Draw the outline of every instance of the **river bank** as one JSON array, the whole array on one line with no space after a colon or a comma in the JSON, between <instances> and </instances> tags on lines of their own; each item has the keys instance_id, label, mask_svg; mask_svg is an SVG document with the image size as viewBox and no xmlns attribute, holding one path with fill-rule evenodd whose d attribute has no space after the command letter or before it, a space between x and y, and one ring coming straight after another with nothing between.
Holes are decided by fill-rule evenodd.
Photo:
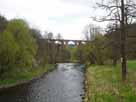
<instances>
[{"instance_id":1,"label":"river bank","mask_svg":"<svg viewBox=\"0 0 136 102\"><path fill-rule=\"evenodd\" d=\"M55 69L55 65L49 64L46 65L41 67L33 68L32 68L28 70L24 70L20 71L14 70L9 73L9 72L4 74L4 78L1 78L0 81L0 89L12 87L22 84L28 83L29 82L40 77L45 74L46 74L51 71Z\"/></svg>"},{"instance_id":2,"label":"river bank","mask_svg":"<svg viewBox=\"0 0 136 102\"><path fill-rule=\"evenodd\" d=\"M118 66L114 67L111 65L105 65L99 66L101 65L95 65L88 67L88 68L85 75L85 92L86 90L84 102L136 102L136 85L135 81L136 77L136 61L128 61L128 78L126 83L123 83L121 80L121 65L116 65Z\"/></svg>"},{"instance_id":3,"label":"river bank","mask_svg":"<svg viewBox=\"0 0 136 102\"><path fill-rule=\"evenodd\" d=\"M83 65L74 63L60 63L55 67L56 69L49 73L44 75L41 77L28 83L19 85L15 87L7 88L9 89L4 89L0 91L0 101L5 102L82 102L82 97L84 94L84 88L83 90L84 84L83 85L84 77L84 69Z\"/></svg>"}]
</instances>

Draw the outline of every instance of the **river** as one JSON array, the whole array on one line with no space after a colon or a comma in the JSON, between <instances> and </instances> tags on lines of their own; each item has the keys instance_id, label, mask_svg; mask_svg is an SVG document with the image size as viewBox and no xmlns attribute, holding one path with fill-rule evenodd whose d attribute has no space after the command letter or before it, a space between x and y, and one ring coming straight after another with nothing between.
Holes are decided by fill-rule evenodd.
<instances>
[{"instance_id":1,"label":"river","mask_svg":"<svg viewBox=\"0 0 136 102\"><path fill-rule=\"evenodd\" d=\"M83 86L84 88L83 79L84 81L84 76L83 69L84 69L83 65L72 63L60 63L59 65L58 63L56 70L54 70L54 71L42 76L41 78L34 80L29 83L6 89L1 90L0 93L0 102L82 102L82 97L84 93Z\"/></svg>"}]
</instances>

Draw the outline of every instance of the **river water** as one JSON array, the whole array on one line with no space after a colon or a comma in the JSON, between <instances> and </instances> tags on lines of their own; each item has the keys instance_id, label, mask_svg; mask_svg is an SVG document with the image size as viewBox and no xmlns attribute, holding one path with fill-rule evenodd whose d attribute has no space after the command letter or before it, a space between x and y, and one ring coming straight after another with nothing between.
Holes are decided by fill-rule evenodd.
<instances>
[{"instance_id":1,"label":"river water","mask_svg":"<svg viewBox=\"0 0 136 102\"><path fill-rule=\"evenodd\" d=\"M82 102L82 97L84 93L83 86L84 75L83 70L84 69L83 65L71 63L63 63L57 65L57 69L55 70L54 71L42 76L41 78L34 80L29 83L22 85L21 85L7 89L4 89L0 91L0 102Z\"/></svg>"}]
</instances>

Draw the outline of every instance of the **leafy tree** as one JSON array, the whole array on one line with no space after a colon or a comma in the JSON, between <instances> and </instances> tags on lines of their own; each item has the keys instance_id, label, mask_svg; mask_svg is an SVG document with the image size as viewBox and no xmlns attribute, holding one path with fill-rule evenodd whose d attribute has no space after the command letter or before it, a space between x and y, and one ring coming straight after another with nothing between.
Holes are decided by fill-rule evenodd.
<instances>
[{"instance_id":1,"label":"leafy tree","mask_svg":"<svg viewBox=\"0 0 136 102\"><path fill-rule=\"evenodd\" d=\"M16 64L20 67L27 67L32 65L34 58L34 57L36 53L36 44L34 38L33 38L29 29L29 27L25 21L20 19L14 19L10 21L9 22L6 30L11 33L14 37L16 42L19 46L19 50L16 54Z\"/></svg>"},{"instance_id":2,"label":"leafy tree","mask_svg":"<svg viewBox=\"0 0 136 102\"><path fill-rule=\"evenodd\" d=\"M19 46L16 42L14 37L12 33L7 31L4 31L4 32L0 34L0 72L1 74L8 70L9 70L14 67L16 66L16 53L20 52L19 51Z\"/></svg>"},{"instance_id":3,"label":"leafy tree","mask_svg":"<svg viewBox=\"0 0 136 102\"><path fill-rule=\"evenodd\" d=\"M98 35L98 37L97 35L95 39L90 45L89 43L89 47L87 49L88 55L86 55L90 57L88 58L93 62L91 63L100 64L104 64L104 63L108 58L110 54L109 48L107 48L106 44L107 44L106 40L107 41L106 37L102 36L103 35Z\"/></svg>"},{"instance_id":4,"label":"leafy tree","mask_svg":"<svg viewBox=\"0 0 136 102\"><path fill-rule=\"evenodd\" d=\"M132 23L132 22L136 16L135 14L136 10L136 2L135 4L134 0L111 0L113 1L107 0L102 0L102 2L101 3L97 3L98 7L107 11L107 15L102 17L102 18L98 20L100 21L113 21L117 24L119 24L121 33L121 55L122 63L121 61L122 67L122 80L125 81L126 79L127 72L127 68L126 63L127 65L126 50L126 45L127 31L126 29L128 25L128 23ZM95 19L96 21L96 18Z\"/></svg>"},{"instance_id":5,"label":"leafy tree","mask_svg":"<svg viewBox=\"0 0 136 102\"><path fill-rule=\"evenodd\" d=\"M97 35L93 41L89 42L88 42L85 44L81 46L77 47L75 54L76 58L82 62L88 64L98 64L102 65L105 64L106 61L110 59L111 55L111 50L108 46L107 48L107 38L105 36L98 34L100 35Z\"/></svg>"},{"instance_id":6,"label":"leafy tree","mask_svg":"<svg viewBox=\"0 0 136 102\"><path fill-rule=\"evenodd\" d=\"M42 38L42 36L40 30L32 28L31 30L30 28L31 33L34 39L35 38L37 40Z\"/></svg>"}]
</instances>

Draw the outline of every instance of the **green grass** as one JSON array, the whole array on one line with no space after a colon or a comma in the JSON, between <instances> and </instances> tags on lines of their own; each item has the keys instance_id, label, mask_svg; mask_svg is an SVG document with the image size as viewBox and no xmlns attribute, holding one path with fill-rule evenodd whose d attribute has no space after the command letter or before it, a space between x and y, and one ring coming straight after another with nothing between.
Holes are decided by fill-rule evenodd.
<instances>
[{"instance_id":1,"label":"green grass","mask_svg":"<svg viewBox=\"0 0 136 102\"><path fill-rule=\"evenodd\" d=\"M43 67L33 68L29 69L31 68L27 69L29 68L25 69L27 68L23 69L20 70L19 68L18 70L16 69L6 73L1 77L3 78L0 78L0 86L12 85L10 86L15 85L18 83L22 83L24 81L28 81L45 73L54 69L54 65L51 65L47 64L47 65Z\"/></svg>"},{"instance_id":2,"label":"green grass","mask_svg":"<svg viewBox=\"0 0 136 102\"><path fill-rule=\"evenodd\" d=\"M86 72L86 87L85 102L136 102L136 61L128 61L128 69L127 82L125 83L121 81L121 65L117 65L117 67L114 67L109 65L97 66L99 65L94 65L88 68Z\"/></svg>"},{"instance_id":3,"label":"green grass","mask_svg":"<svg viewBox=\"0 0 136 102\"><path fill-rule=\"evenodd\" d=\"M130 68L136 70L136 60L131 60L133 61L128 61L128 68Z\"/></svg>"}]
</instances>

